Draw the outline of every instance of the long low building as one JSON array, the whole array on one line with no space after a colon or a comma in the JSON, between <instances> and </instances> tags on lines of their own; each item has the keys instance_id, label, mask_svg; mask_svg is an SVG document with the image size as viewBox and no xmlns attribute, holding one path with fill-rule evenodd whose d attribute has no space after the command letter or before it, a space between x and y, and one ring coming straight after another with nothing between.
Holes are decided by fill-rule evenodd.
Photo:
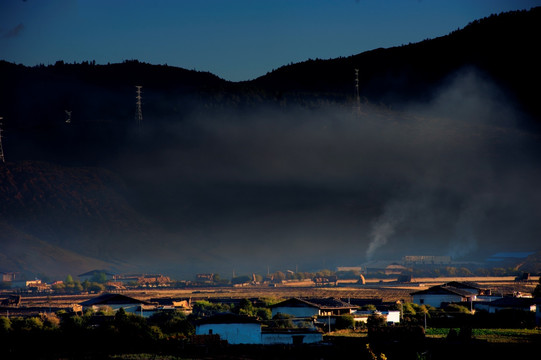
<instances>
[{"instance_id":1,"label":"long low building","mask_svg":"<svg viewBox=\"0 0 541 360\"><path fill-rule=\"evenodd\" d=\"M83 311L90 309L94 311L97 311L105 309L110 309L115 312L121 308L123 308L125 312L132 313L141 314L142 308L145 305L151 305L150 303L145 301L119 294L106 293L101 295L83 302L79 304L83 307Z\"/></svg>"},{"instance_id":2,"label":"long low building","mask_svg":"<svg viewBox=\"0 0 541 360\"><path fill-rule=\"evenodd\" d=\"M224 313L201 319L196 324L196 336L218 336L223 340L232 345L245 344L261 344L265 345L278 344L289 344L316 343L323 340L323 336L321 332L315 329L298 328L292 329L262 329L261 322L254 318L246 316L229 313Z\"/></svg>"}]
</instances>

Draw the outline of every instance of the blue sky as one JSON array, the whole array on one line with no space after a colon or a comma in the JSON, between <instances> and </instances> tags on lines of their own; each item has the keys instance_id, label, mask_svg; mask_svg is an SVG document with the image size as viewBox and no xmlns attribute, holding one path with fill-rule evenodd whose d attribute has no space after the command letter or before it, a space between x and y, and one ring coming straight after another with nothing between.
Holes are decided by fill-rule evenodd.
<instances>
[{"instance_id":1,"label":"blue sky","mask_svg":"<svg viewBox=\"0 0 541 360\"><path fill-rule=\"evenodd\" d=\"M283 65L312 58L325 59L352 55L376 48L396 46L444 35L466 25L470 21L505 11L523 9L541 5L541 1L525 0L189 0L0 0L0 59L27 65L52 64L60 59L68 62L94 60L99 64L120 62L126 59L136 59L154 64L164 64L203 71L209 71L227 80L237 81L253 79Z\"/></svg>"}]
</instances>

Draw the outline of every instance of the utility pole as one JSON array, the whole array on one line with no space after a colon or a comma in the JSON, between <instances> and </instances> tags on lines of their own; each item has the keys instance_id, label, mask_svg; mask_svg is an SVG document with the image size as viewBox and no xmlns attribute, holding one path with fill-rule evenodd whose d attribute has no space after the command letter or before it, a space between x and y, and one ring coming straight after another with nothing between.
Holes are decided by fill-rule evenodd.
<instances>
[{"instance_id":1,"label":"utility pole","mask_svg":"<svg viewBox=\"0 0 541 360\"><path fill-rule=\"evenodd\" d=\"M2 163L5 163L5 159L2 144L2 130L3 132L2 125L3 125L1 121L3 120L3 117L0 117L0 161L2 161Z\"/></svg>"},{"instance_id":2,"label":"utility pole","mask_svg":"<svg viewBox=\"0 0 541 360\"><path fill-rule=\"evenodd\" d=\"M140 85L136 85L136 94L137 92L136 99L136 121L139 133L140 132L142 131L143 114L142 116L142 94L141 96L142 90L142 86Z\"/></svg>"}]
</instances>

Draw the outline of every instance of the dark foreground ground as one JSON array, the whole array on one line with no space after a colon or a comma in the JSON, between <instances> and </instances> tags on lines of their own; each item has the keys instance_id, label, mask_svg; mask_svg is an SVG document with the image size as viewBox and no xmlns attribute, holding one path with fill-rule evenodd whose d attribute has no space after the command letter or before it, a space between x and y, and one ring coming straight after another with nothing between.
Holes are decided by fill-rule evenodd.
<instances>
[{"instance_id":1,"label":"dark foreground ground","mask_svg":"<svg viewBox=\"0 0 541 360\"><path fill-rule=\"evenodd\" d=\"M391 360L395 359L408 360L502 359L526 358L533 359L539 354L541 342L525 343L492 343L477 340L461 341L449 341L445 339L425 339L419 342L410 343L388 342L377 342L369 343L367 338L361 338L329 337L324 343L317 344L283 345L264 346L260 345L229 345L225 344L203 345L184 344L180 343L161 348L147 349L152 351L132 353L128 351L121 353L110 353L98 344L89 342L84 349L66 349L38 348L29 343L23 348L12 351L0 353L0 359L30 359L57 360L100 359L139 360L147 359L160 360L185 359L242 359L246 360L267 359L277 359L281 360L298 359L315 360L346 359Z\"/></svg>"}]
</instances>

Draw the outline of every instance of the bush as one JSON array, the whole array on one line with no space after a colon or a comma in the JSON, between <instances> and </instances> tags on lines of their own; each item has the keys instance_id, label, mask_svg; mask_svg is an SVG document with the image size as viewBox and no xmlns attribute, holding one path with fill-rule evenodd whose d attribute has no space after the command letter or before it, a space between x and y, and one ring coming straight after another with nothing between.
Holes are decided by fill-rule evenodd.
<instances>
[{"instance_id":1,"label":"bush","mask_svg":"<svg viewBox=\"0 0 541 360\"><path fill-rule=\"evenodd\" d=\"M337 330L348 329L353 329L355 325L355 322L353 316L351 315L346 314L336 318L335 327Z\"/></svg>"}]
</instances>

